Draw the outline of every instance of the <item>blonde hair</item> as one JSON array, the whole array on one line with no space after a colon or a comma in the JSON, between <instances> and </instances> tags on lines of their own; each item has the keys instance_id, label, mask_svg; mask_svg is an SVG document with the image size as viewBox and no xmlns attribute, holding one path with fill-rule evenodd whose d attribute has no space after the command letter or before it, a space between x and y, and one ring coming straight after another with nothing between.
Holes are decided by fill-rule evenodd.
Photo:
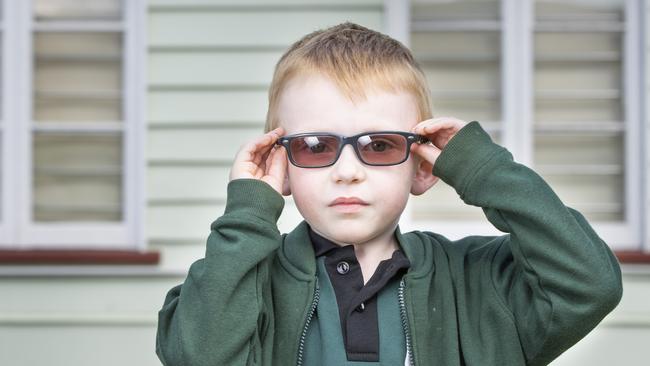
<instances>
[{"instance_id":1,"label":"blonde hair","mask_svg":"<svg viewBox=\"0 0 650 366\"><path fill-rule=\"evenodd\" d=\"M415 97L419 118L418 122L432 117L431 98L425 76L409 50L400 42L386 35L351 22L346 22L341 24L309 33L293 44L282 56L276 65L269 91L269 103L266 119L265 132L270 131L279 125L277 111L282 91L293 77L309 74L321 74L331 79L345 96L355 103L366 99L366 91L375 88L390 92L406 91Z\"/></svg>"}]
</instances>

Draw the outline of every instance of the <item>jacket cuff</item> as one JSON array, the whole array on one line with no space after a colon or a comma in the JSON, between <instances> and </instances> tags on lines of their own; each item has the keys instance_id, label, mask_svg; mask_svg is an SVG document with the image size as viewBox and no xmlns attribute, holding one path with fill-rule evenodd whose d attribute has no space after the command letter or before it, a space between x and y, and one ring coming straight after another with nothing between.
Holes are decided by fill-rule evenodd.
<instances>
[{"instance_id":1,"label":"jacket cuff","mask_svg":"<svg viewBox=\"0 0 650 366\"><path fill-rule=\"evenodd\" d=\"M243 178L230 181L227 187L227 200L224 214L252 215L269 222L276 223L283 210L285 202L282 196L267 183L257 179L253 179Z\"/></svg>"},{"instance_id":2,"label":"jacket cuff","mask_svg":"<svg viewBox=\"0 0 650 366\"><path fill-rule=\"evenodd\" d=\"M493 142L490 136L481 126L478 121L472 121L459 130L446 145L437 159L433 169L433 175L437 176L456 190L458 194L462 197L468 185L475 174L494 154L507 150L503 147Z\"/></svg>"}]
</instances>

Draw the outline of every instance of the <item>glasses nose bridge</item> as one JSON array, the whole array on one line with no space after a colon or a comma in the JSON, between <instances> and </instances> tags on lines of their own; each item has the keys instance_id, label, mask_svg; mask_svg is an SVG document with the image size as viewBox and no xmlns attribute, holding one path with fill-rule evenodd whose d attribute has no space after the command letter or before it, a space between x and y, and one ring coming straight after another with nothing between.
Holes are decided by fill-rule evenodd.
<instances>
[{"instance_id":1,"label":"glasses nose bridge","mask_svg":"<svg viewBox=\"0 0 650 366\"><path fill-rule=\"evenodd\" d=\"M341 136L340 139L339 154L338 152L339 159L346 145L351 145L355 155L359 161L363 162L363 160L361 156L360 155L360 151L359 151L357 142L360 135L354 135L356 136L351 136L347 137Z\"/></svg>"},{"instance_id":2,"label":"glasses nose bridge","mask_svg":"<svg viewBox=\"0 0 650 366\"><path fill-rule=\"evenodd\" d=\"M340 137L341 143L341 148L345 147L344 146L349 144L353 146L354 148L358 136L350 136L348 137L342 136Z\"/></svg>"}]
</instances>

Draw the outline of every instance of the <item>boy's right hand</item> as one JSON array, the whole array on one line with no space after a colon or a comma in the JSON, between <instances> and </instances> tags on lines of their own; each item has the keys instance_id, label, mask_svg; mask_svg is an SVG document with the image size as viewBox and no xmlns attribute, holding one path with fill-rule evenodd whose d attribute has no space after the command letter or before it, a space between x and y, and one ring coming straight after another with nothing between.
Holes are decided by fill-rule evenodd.
<instances>
[{"instance_id":1,"label":"boy's right hand","mask_svg":"<svg viewBox=\"0 0 650 366\"><path fill-rule=\"evenodd\" d=\"M230 181L245 178L262 180L267 183L280 194L283 194L283 186L285 179L287 167L287 158L285 148L274 145L278 138L284 134L283 127L279 127L243 145L235 156L234 162L230 172Z\"/></svg>"}]
</instances>

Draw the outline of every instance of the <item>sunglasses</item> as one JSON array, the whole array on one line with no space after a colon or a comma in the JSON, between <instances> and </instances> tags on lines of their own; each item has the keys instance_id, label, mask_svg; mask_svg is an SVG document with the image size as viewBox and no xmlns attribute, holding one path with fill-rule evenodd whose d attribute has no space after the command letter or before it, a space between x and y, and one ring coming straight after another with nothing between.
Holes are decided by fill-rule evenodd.
<instances>
[{"instance_id":1,"label":"sunglasses","mask_svg":"<svg viewBox=\"0 0 650 366\"><path fill-rule=\"evenodd\" d=\"M338 159L344 146L348 144L352 145L359 160L368 165L375 166L386 166L400 164L408 159L411 144L416 143L422 144L430 142L427 138L421 135L399 131L379 131L375 132L367 132L348 137L324 132L304 133L280 137L276 144L285 147L290 161L293 165L303 168L319 168L333 165Z\"/></svg>"}]
</instances>

